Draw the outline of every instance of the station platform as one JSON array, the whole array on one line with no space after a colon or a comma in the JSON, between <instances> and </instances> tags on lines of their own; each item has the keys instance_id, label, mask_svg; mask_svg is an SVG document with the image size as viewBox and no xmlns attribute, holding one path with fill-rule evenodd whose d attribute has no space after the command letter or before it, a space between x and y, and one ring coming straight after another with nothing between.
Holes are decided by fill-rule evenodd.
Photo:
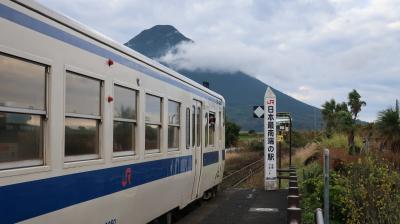
<instances>
[{"instance_id":1,"label":"station platform","mask_svg":"<svg viewBox=\"0 0 400 224\"><path fill-rule=\"evenodd\" d=\"M217 196L209 201L203 202L201 206L197 206L178 220L177 224L244 224L242 223L251 224L264 224L268 223L275 224L285 224L287 219L287 199L288 191L284 190L268 191L252 189L228 189L218 193Z\"/></svg>"}]
</instances>

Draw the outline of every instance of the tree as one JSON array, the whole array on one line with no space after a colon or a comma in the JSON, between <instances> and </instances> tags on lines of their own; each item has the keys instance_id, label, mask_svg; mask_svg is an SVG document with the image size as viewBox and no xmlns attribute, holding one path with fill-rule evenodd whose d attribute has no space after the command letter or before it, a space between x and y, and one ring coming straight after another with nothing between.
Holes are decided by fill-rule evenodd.
<instances>
[{"instance_id":1,"label":"tree","mask_svg":"<svg viewBox=\"0 0 400 224\"><path fill-rule=\"evenodd\" d=\"M328 136L331 135L335 125L335 117L336 101L333 99L329 100L331 101L326 101L322 106L322 115L326 125L326 129Z\"/></svg>"},{"instance_id":2,"label":"tree","mask_svg":"<svg viewBox=\"0 0 400 224\"><path fill-rule=\"evenodd\" d=\"M339 132L345 132L345 133L349 132L352 127L352 117L351 113L347 110L341 110L336 112L336 130Z\"/></svg>"},{"instance_id":3,"label":"tree","mask_svg":"<svg viewBox=\"0 0 400 224\"><path fill-rule=\"evenodd\" d=\"M359 93L354 89L353 90L353 91L349 93L348 98L349 101L348 104L350 106L351 112L353 116L353 121L355 122L359 113L361 110L362 106L366 106L366 102L365 101L361 101L361 97Z\"/></svg>"},{"instance_id":4,"label":"tree","mask_svg":"<svg viewBox=\"0 0 400 224\"><path fill-rule=\"evenodd\" d=\"M232 122L228 121L226 122L225 133L225 146L227 147L231 147L236 144L239 138L239 134L241 127L236 124Z\"/></svg>"},{"instance_id":5,"label":"tree","mask_svg":"<svg viewBox=\"0 0 400 224\"><path fill-rule=\"evenodd\" d=\"M355 134L355 125L358 115L361 110L362 106L366 106L366 102L361 100L361 97L359 93L354 89L350 92L348 96L348 103L347 103L350 108L350 111L352 115L353 120L352 121L352 125L349 133L348 140L350 152L353 153L355 152L355 144L354 140Z\"/></svg>"},{"instance_id":6,"label":"tree","mask_svg":"<svg viewBox=\"0 0 400 224\"><path fill-rule=\"evenodd\" d=\"M347 132L349 129L351 125L352 121L352 117L345 102L339 103L337 104L335 100L331 99L331 100L326 102L321 106L323 107L322 112L323 118L326 124L326 130L328 137L334 132L343 132L343 131Z\"/></svg>"},{"instance_id":7,"label":"tree","mask_svg":"<svg viewBox=\"0 0 400 224\"><path fill-rule=\"evenodd\" d=\"M400 150L400 115L398 101L396 101L396 106L394 109L392 108L387 109L383 111L379 112L377 122L377 127L383 140L384 145L388 146L392 149L391 150L399 152Z\"/></svg>"}]
</instances>

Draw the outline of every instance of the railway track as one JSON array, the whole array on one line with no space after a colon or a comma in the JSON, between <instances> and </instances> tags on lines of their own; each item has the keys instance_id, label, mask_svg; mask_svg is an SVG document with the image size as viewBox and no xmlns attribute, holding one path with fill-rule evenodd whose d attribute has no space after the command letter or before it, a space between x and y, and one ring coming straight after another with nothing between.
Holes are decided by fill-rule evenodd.
<instances>
[{"instance_id":1,"label":"railway track","mask_svg":"<svg viewBox=\"0 0 400 224\"><path fill-rule=\"evenodd\" d=\"M246 181L248 179L255 173L259 172L264 166L263 159L260 159L247 165L239 169L228 175L223 177L222 183L221 185L222 189L233 188L238 186L242 183Z\"/></svg>"}]
</instances>

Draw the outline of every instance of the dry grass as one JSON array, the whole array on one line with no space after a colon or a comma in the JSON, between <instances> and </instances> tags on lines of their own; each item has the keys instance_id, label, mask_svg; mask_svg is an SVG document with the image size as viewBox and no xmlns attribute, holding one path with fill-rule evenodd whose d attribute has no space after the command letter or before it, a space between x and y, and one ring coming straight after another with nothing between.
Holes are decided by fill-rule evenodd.
<instances>
[{"instance_id":1,"label":"dry grass","mask_svg":"<svg viewBox=\"0 0 400 224\"><path fill-rule=\"evenodd\" d=\"M237 150L239 151L227 152L226 154L226 158L224 175L227 175L251 163L262 158L263 158L263 152L246 150Z\"/></svg>"},{"instance_id":2,"label":"dry grass","mask_svg":"<svg viewBox=\"0 0 400 224\"><path fill-rule=\"evenodd\" d=\"M294 164L296 167L300 167L308 160L313 157L317 155L320 150L320 147L315 143L312 143L308 144L304 147L297 149L295 154L292 159L293 159ZM289 158L285 158L286 163L283 164L289 165L288 164L288 162Z\"/></svg>"},{"instance_id":3,"label":"dry grass","mask_svg":"<svg viewBox=\"0 0 400 224\"><path fill-rule=\"evenodd\" d=\"M346 149L330 149L329 152L329 163L330 169L338 171L343 169L345 165L355 162L362 156L360 155L349 155ZM322 167L323 165L323 155L322 150L320 154L319 152L319 163Z\"/></svg>"},{"instance_id":4,"label":"dry grass","mask_svg":"<svg viewBox=\"0 0 400 224\"><path fill-rule=\"evenodd\" d=\"M310 158L315 157L315 160L318 160L319 154L321 150L319 146L315 143L310 143L312 144L307 144L305 147L299 148L295 150L295 153L292 158L293 163L298 167L302 167L305 162ZM249 178L246 182L241 185L241 187L246 188L252 188L263 189L264 187L264 169L262 169L258 172L253 174L253 176ZM282 160L282 167L288 167L289 163L289 158L287 154L285 154ZM283 188L288 186L288 181L286 180L282 180L282 186Z\"/></svg>"}]
</instances>

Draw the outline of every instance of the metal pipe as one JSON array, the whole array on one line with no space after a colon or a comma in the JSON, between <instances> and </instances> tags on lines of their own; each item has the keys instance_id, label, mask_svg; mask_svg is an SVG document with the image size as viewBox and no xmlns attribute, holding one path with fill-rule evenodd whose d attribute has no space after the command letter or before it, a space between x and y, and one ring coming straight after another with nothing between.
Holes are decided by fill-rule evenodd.
<instances>
[{"instance_id":1,"label":"metal pipe","mask_svg":"<svg viewBox=\"0 0 400 224\"><path fill-rule=\"evenodd\" d=\"M321 208L317 208L315 212L315 224L324 224L324 219L323 215L322 210Z\"/></svg>"},{"instance_id":2,"label":"metal pipe","mask_svg":"<svg viewBox=\"0 0 400 224\"><path fill-rule=\"evenodd\" d=\"M292 164L292 119L290 115L291 114L288 114L289 120L289 166L293 165Z\"/></svg>"},{"instance_id":3,"label":"metal pipe","mask_svg":"<svg viewBox=\"0 0 400 224\"><path fill-rule=\"evenodd\" d=\"M281 161L282 161L281 157L282 155L282 151L281 153L282 149L281 142L280 141L278 145L279 149L278 151L279 153L279 167L277 168L281 169L282 167ZM279 189L281 189L281 179L277 179L279 180Z\"/></svg>"},{"instance_id":4,"label":"metal pipe","mask_svg":"<svg viewBox=\"0 0 400 224\"><path fill-rule=\"evenodd\" d=\"M324 176L324 224L329 224L329 151L328 149L324 149L324 168L323 172Z\"/></svg>"}]
</instances>

